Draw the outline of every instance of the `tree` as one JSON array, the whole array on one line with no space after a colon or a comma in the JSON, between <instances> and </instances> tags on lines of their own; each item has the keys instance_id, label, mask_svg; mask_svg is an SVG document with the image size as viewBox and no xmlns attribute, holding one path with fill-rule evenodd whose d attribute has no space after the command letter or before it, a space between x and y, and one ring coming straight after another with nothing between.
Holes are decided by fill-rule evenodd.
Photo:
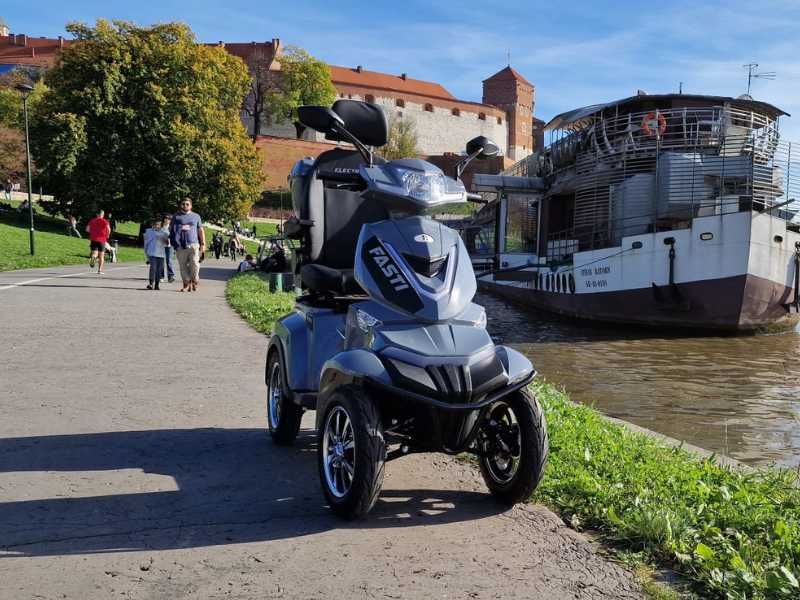
<instances>
[{"instance_id":1,"label":"tree","mask_svg":"<svg viewBox=\"0 0 800 600\"><path fill-rule=\"evenodd\" d=\"M246 97L242 107L243 111L252 119L253 127L252 136L254 140L260 134L262 122L270 123L273 119L270 109L269 101L278 91L278 72L273 69L276 59L273 55L262 46L257 46L246 62L251 79L249 92Z\"/></svg>"},{"instance_id":2,"label":"tree","mask_svg":"<svg viewBox=\"0 0 800 600\"><path fill-rule=\"evenodd\" d=\"M414 121L410 119L404 119L394 116L389 119L389 131L387 144L377 151L386 159L391 160L403 158L415 157L419 155L419 151L417 147L417 136Z\"/></svg>"},{"instance_id":3,"label":"tree","mask_svg":"<svg viewBox=\"0 0 800 600\"><path fill-rule=\"evenodd\" d=\"M266 101L269 113L276 122L292 122L295 126L298 139L305 128L297 120L297 108L302 105L317 105L330 106L336 98L336 90L332 83L330 70L326 63L313 57L301 48L289 46L279 59L281 76L277 79L275 87L268 93Z\"/></svg>"},{"instance_id":4,"label":"tree","mask_svg":"<svg viewBox=\"0 0 800 600\"><path fill-rule=\"evenodd\" d=\"M197 44L189 27L176 22L143 28L127 22L98 20L95 27L72 23L66 28L77 40L62 52L56 65L45 74L47 89L33 116L32 147L46 189L55 196L58 211L87 216L99 207L113 211L117 220L142 220L174 210L178 198L191 196L198 211L209 220L221 220L244 216L261 191L260 159L239 118L242 99L247 93L249 78L243 63L220 48Z\"/></svg>"},{"instance_id":5,"label":"tree","mask_svg":"<svg viewBox=\"0 0 800 600\"><path fill-rule=\"evenodd\" d=\"M27 168L24 134L23 99L16 86L20 84L32 84L35 88L30 94L28 100L29 109L33 111L40 101L46 88L40 80L40 75L37 70L25 68L19 68L0 76L0 182L4 182L9 178L22 184L22 189L27 190L26 172ZM34 164L34 177L36 172Z\"/></svg>"}]
</instances>

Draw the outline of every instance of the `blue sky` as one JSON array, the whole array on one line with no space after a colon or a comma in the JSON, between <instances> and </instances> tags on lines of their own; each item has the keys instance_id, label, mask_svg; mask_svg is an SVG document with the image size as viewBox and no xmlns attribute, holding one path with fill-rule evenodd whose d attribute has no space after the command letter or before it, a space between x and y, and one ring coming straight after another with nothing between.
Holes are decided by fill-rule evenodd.
<instances>
[{"instance_id":1,"label":"blue sky","mask_svg":"<svg viewBox=\"0 0 800 600\"><path fill-rule=\"evenodd\" d=\"M711 2L678 0L655 3L597 1L547 2L531 1L481 2L442 0L435 2L414 0L357 2L353 1L153 0L126 1L104 0L37 0L34 13L29 0L3 0L0 13L14 31L51 37L63 34L66 21L93 22L97 17L127 19L142 24L174 20L187 21L201 41L265 41L277 36L286 44L298 45L330 63L395 73L440 82L460 99L481 100L481 81L504 66L510 49L512 65L537 86L535 115L546 120L563 110L631 95L640 88L652 93L676 91L682 80L684 92L738 95L746 90L746 72L741 65L757 61L763 70L778 72L777 81L755 81L751 95L797 115L783 122L785 136L800 140L800 0L776 0Z\"/></svg>"}]
</instances>

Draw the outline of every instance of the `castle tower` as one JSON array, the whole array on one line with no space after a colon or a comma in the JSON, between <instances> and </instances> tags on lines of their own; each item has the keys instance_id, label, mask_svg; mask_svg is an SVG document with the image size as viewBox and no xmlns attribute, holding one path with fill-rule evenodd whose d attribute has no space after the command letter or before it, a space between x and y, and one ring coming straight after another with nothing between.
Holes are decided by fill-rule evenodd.
<instances>
[{"instance_id":1,"label":"castle tower","mask_svg":"<svg viewBox=\"0 0 800 600\"><path fill-rule=\"evenodd\" d=\"M8 36L9 34L9 28L6 23L2 17L0 17L0 36Z\"/></svg>"},{"instance_id":2,"label":"castle tower","mask_svg":"<svg viewBox=\"0 0 800 600\"><path fill-rule=\"evenodd\" d=\"M534 93L534 86L509 65L483 81L483 103L493 105L504 110L507 114L508 132L508 147L506 153L507 157L517 161L532 153L534 144L533 131Z\"/></svg>"}]
</instances>

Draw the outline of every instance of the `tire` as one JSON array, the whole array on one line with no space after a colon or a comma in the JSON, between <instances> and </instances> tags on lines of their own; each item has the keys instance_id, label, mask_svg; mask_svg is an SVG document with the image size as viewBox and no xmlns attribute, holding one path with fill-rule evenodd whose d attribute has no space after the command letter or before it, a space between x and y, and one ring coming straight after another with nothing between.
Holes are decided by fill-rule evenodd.
<instances>
[{"instance_id":1,"label":"tire","mask_svg":"<svg viewBox=\"0 0 800 600\"><path fill-rule=\"evenodd\" d=\"M375 404L362 388L349 384L335 391L325 410L318 433L318 463L321 485L328 504L337 515L349 520L362 518L372 509L382 488L386 451L380 415Z\"/></svg>"},{"instance_id":2,"label":"tire","mask_svg":"<svg viewBox=\"0 0 800 600\"><path fill-rule=\"evenodd\" d=\"M545 419L541 408L533 394L526 389L522 389L501 399L492 405L486 415L486 421L479 435L479 448L483 454L479 461L481 473L490 492L501 502L511 505L527 500L539 484L544 472L549 452L548 434ZM506 432L501 438L505 443L516 434L516 443L507 444L509 451L502 449L496 440L501 431ZM500 428L490 425L493 418Z\"/></svg>"},{"instance_id":3,"label":"tire","mask_svg":"<svg viewBox=\"0 0 800 600\"><path fill-rule=\"evenodd\" d=\"M267 418L269 432L274 442L278 445L291 445L297 437L303 413L303 409L286 396L283 383L285 371L278 350L273 350L269 355L267 363Z\"/></svg>"}]
</instances>

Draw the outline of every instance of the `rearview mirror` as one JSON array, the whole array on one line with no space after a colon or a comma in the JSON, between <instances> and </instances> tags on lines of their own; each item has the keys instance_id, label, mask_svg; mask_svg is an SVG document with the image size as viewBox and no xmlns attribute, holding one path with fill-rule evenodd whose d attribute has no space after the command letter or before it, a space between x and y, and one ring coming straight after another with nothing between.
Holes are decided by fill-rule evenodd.
<instances>
[{"instance_id":1,"label":"rearview mirror","mask_svg":"<svg viewBox=\"0 0 800 600\"><path fill-rule=\"evenodd\" d=\"M337 127L344 127L344 122L341 117L334 112L330 108L319 106L300 106L298 109L298 119L301 124L314 130L323 133L332 133Z\"/></svg>"},{"instance_id":2,"label":"rearview mirror","mask_svg":"<svg viewBox=\"0 0 800 600\"><path fill-rule=\"evenodd\" d=\"M483 135L474 138L467 143L466 150L467 155L470 156L478 152L477 158L488 158L498 156L500 153L500 149L498 145Z\"/></svg>"}]
</instances>

